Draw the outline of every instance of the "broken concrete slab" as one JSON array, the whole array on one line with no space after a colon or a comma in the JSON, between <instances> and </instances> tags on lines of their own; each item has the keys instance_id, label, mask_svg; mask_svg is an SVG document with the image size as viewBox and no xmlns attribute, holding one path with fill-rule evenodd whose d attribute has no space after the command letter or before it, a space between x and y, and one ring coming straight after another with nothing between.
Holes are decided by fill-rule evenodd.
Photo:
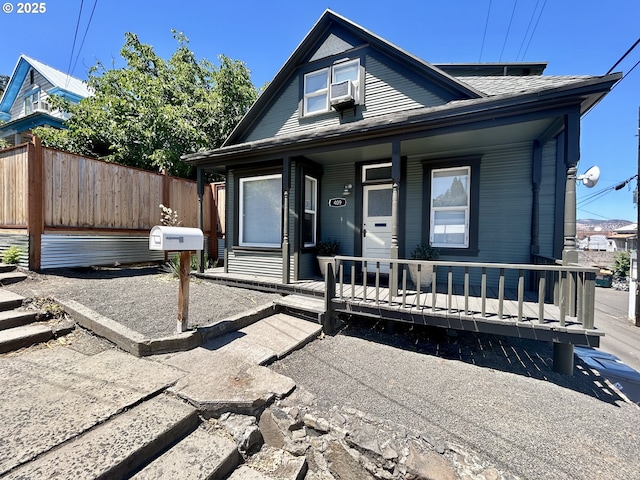
<instances>
[{"instance_id":1,"label":"broken concrete slab","mask_svg":"<svg viewBox=\"0 0 640 480\"><path fill-rule=\"evenodd\" d=\"M284 397L296 387L293 380L270 370L266 367L258 366L242 361L238 357L221 353L209 352L209 357L207 361L200 364L194 363L186 376L179 380L177 384L168 390L193 404L201 411L208 415L216 417L225 412L230 412L251 415L258 415L264 407L275 399ZM179 354L180 360L183 361L189 357Z\"/></svg>"}]
</instances>

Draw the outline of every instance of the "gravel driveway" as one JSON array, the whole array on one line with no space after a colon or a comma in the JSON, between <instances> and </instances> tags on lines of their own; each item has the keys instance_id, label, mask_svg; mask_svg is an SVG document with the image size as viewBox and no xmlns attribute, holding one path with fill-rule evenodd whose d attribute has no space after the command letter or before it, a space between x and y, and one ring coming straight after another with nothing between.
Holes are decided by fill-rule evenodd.
<instances>
[{"instance_id":1,"label":"gravel driveway","mask_svg":"<svg viewBox=\"0 0 640 480\"><path fill-rule=\"evenodd\" d=\"M29 276L27 280L5 287L26 297L41 296L51 296L64 300L74 300L150 338L160 338L175 334L177 317L179 280L157 266L151 267L127 268L73 269L48 270L46 274L27 272ZM210 325L247 310L273 302L280 295L229 287L199 280L192 279L190 283L189 314L188 327Z\"/></svg>"}]
</instances>

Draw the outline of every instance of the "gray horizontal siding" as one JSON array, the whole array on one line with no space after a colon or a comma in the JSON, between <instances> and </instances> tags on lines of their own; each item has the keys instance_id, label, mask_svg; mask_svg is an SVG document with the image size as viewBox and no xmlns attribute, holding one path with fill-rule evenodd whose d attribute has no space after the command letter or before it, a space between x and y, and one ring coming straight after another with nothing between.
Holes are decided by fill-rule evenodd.
<instances>
[{"instance_id":1,"label":"gray horizontal siding","mask_svg":"<svg viewBox=\"0 0 640 480\"><path fill-rule=\"evenodd\" d=\"M135 237L131 236L91 236L52 234L46 234L41 237L42 246L41 255L41 269L65 267L75 267L126 264L155 261L162 261L164 257L164 251L150 251L148 247L149 243L148 236Z\"/></svg>"},{"instance_id":2,"label":"gray horizontal siding","mask_svg":"<svg viewBox=\"0 0 640 480\"><path fill-rule=\"evenodd\" d=\"M30 76L28 72L25 79L13 104L10 109L11 120L14 120L23 116L24 116L24 95L25 95L35 89L35 87L40 87L41 100L47 97L46 92L54 86L44 78L38 71L35 70L34 80L34 84L30 84Z\"/></svg>"},{"instance_id":3,"label":"gray horizontal siding","mask_svg":"<svg viewBox=\"0 0 640 480\"><path fill-rule=\"evenodd\" d=\"M539 254L543 256L553 257L554 246L556 188L556 141L552 140L543 146L542 155L542 172L539 196Z\"/></svg>"},{"instance_id":4,"label":"gray horizontal siding","mask_svg":"<svg viewBox=\"0 0 640 480\"><path fill-rule=\"evenodd\" d=\"M532 205L533 197L531 179L533 149L531 144L513 145L486 152L481 161L480 196L479 254L478 260L482 262L528 263L530 259Z\"/></svg>"},{"instance_id":5,"label":"gray horizontal siding","mask_svg":"<svg viewBox=\"0 0 640 480\"><path fill-rule=\"evenodd\" d=\"M341 243L339 253L343 255L354 255L354 223L356 202L362 201L353 194L347 198L346 206L338 208L328 207L328 199L335 197L341 197L345 184L349 183L356 185L354 163L349 164L331 165L325 167L322 179L321 194L319 202L321 219L320 228L321 241L337 240Z\"/></svg>"},{"instance_id":6,"label":"gray horizontal siding","mask_svg":"<svg viewBox=\"0 0 640 480\"><path fill-rule=\"evenodd\" d=\"M357 107L364 119L426 106L433 106L445 104L447 100L434 93L427 87L420 85L371 56L367 56L365 71L365 105ZM337 112L332 111L325 114L299 118L300 79L294 76L282 91L271 107L262 117L242 141L254 141L279 136L299 134L326 127L337 126L348 120L352 114L346 111L343 119Z\"/></svg>"},{"instance_id":7,"label":"gray horizontal siding","mask_svg":"<svg viewBox=\"0 0 640 480\"><path fill-rule=\"evenodd\" d=\"M367 56L366 71L366 107L362 118L368 118L422 107L442 105L448 102L424 86L421 86L378 60Z\"/></svg>"},{"instance_id":8,"label":"gray horizontal siding","mask_svg":"<svg viewBox=\"0 0 640 480\"><path fill-rule=\"evenodd\" d=\"M231 250L228 252L227 265L228 273L234 273L261 276L282 277L282 256L280 252L244 252Z\"/></svg>"}]
</instances>

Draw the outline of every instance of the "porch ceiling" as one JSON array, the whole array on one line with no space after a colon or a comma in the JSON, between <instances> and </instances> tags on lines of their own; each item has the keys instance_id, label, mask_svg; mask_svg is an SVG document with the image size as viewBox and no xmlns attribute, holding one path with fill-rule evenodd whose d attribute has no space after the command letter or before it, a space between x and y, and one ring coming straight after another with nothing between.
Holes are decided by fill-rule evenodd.
<instances>
[{"instance_id":1,"label":"porch ceiling","mask_svg":"<svg viewBox=\"0 0 640 480\"><path fill-rule=\"evenodd\" d=\"M418 155L435 156L456 153L481 153L482 149L492 146L531 142L541 137L552 125L554 119L541 119L532 121L509 125L497 126L439 134L428 132L423 136L401 140L401 156L414 156ZM305 157L324 165L354 162L364 162L391 158L392 140L380 141L381 143L364 145L314 153L306 153Z\"/></svg>"}]
</instances>

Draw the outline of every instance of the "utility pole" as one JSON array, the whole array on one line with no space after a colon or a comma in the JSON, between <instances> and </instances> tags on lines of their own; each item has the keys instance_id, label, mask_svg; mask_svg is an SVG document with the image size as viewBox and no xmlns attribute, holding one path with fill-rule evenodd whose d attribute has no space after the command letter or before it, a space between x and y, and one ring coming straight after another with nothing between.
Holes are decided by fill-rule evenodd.
<instances>
[{"instance_id":1,"label":"utility pole","mask_svg":"<svg viewBox=\"0 0 640 480\"><path fill-rule=\"evenodd\" d=\"M636 280L635 287L636 285L635 298L635 326L640 327L640 287L639 289L640 281L638 273L640 273L640 269L638 263L640 260L640 185L640 108L639 106L638 115L638 165L637 169L638 169L636 197L637 201L636 206L637 213L636 236Z\"/></svg>"}]
</instances>

